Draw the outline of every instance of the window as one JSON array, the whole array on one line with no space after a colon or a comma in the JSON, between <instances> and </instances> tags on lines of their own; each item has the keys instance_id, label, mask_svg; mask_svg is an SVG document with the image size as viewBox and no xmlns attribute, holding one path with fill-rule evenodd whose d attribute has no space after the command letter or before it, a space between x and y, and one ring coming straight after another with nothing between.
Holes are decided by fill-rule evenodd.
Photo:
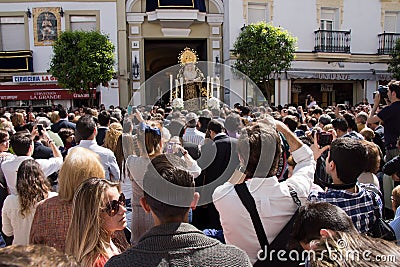
<instances>
[{"instance_id":1,"label":"window","mask_svg":"<svg viewBox=\"0 0 400 267\"><path fill-rule=\"evenodd\" d=\"M13 17L0 17L0 50L4 51L21 50L26 50L26 40L24 18L23 16L19 17Z\"/></svg>"},{"instance_id":2,"label":"window","mask_svg":"<svg viewBox=\"0 0 400 267\"><path fill-rule=\"evenodd\" d=\"M75 30L91 31L95 31L98 30L97 27L97 19L95 15L71 15L70 18L70 29L74 31Z\"/></svg>"},{"instance_id":3,"label":"window","mask_svg":"<svg viewBox=\"0 0 400 267\"><path fill-rule=\"evenodd\" d=\"M321 30L333 30L337 28L337 22L336 24L337 18L337 13L338 15L337 9L321 8L321 17L320 26Z\"/></svg>"},{"instance_id":4,"label":"window","mask_svg":"<svg viewBox=\"0 0 400 267\"><path fill-rule=\"evenodd\" d=\"M385 13L384 22L384 30L385 32L396 33L398 28L398 13L394 12L387 12Z\"/></svg>"},{"instance_id":5,"label":"window","mask_svg":"<svg viewBox=\"0 0 400 267\"><path fill-rule=\"evenodd\" d=\"M262 21L268 21L267 16L267 4L265 3L253 3L249 2L248 5L248 9L247 18L248 24L255 23Z\"/></svg>"}]
</instances>

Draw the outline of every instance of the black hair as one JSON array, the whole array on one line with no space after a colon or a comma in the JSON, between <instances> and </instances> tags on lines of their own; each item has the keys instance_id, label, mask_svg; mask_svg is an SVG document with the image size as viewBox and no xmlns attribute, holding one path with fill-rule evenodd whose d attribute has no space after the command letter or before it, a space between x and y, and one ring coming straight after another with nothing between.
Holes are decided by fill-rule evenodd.
<instances>
[{"instance_id":1,"label":"black hair","mask_svg":"<svg viewBox=\"0 0 400 267\"><path fill-rule=\"evenodd\" d=\"M31 134L25 131L21 131L23 132L17 132L16 134L12 135L10 141L10 145L17 156L26 156L32 144L32 139Z\"/></svg>"},{"instance_id":2,"label":"black hair","mask_svg":"<svg viewBox=\"0 0 400 267\"><path fill-rule=\"evenodd\" d=\"M222 132L224 128L222 124L218 121L213 119L212 121L211 119L207 126L207 130L209 130L213 131L217 134Z\"/></svg>"},{"instance_id":3,"label":"black hair","mask_svg":"<svg viewBox=\"0 0 400 267\"><path fill-rule=\"evenodd\" d=\"M79 140L86 140L93 134L95 129L96 129L96 124L93 118L94 117L90 115L86 115L81 117L80 117L76 125L76 134Z\"/></svg>"},{"instance_id":4,"label":"black hair","mask_svg":"<svg viewBox=\"0 0 400 267\"><path fill-rule=\"evenodd\" d=\"M335 130L339 129L340 130L344 132L347 132L348 128L348 125L346 120L342 117L339 117L337 118L332 121L332 125Z\"/></svg>"},{"instance_id":5,"label":"black hair","mask_svg":"<svg viewBox=\"0 0 400 267\"><path fill-rule=\"evenodd\" d=\"M353 115L349 113L345 113L344 115L343 113L343 118L347 121L348 127L349 128L353 130L354 131L358 132L358 128L356 123L354 115Z\"/></svg>"},{"instance_id":6,"label":"black hair","mask_svg":"<svg viewBox=\"0 0 400 267\"><path fill-rule=\"evenodd\" d=\"M59 110L59 114L58 114L61 119L63 119L67 118L68 114L65 108L60 108Z\"/></svg>"},{"instance_id":7,"label":"black hair","mask_svg":"<svg viewBox=\"0 0 400 267\"><path fill-rule=\"evenodd\" d=\"M341 208L326 202L311 202L299 208L299 212L296 217L293 226L291 234L292 239L301 242L309 243L311 240L320 239L320 229L327 229L335 231L350 232L356 232L351 218Z\"/></svg>"},{"instance_id":8,"label":"black hair","mask_svg":"<svg viewBox=\"0 0 400 267\"><path fill-rule=\"evenodd\" d=\"M396 96L396 98L400 98L400 81L391 81L388 85L388 89L393 92L395 92Z\"/></svg>"},{"instance_id":9,"label":"black hair","mask_svg":"<svg viewBox=\"0 0 400 267\"><path fill-rule=\"evenodd\" d=\"M349 184L356 183L359 175L366 169L367 159L367 151L360 140L358 140L351 138L342 137L337 139L333 141L330 147L330 152L328 160L329 162L333 161L335 164L338 178L345 184Z\"/></svg>"},{"instance_id":10,"label":"black hair","mask_svg":"<svg viewBox=\"0 0 400 267\"><path fill-rule=\"evenodd\" d=\"M109 126L107 125L111 122L110 121L111 116L109 112L105 110L101 111L98 115L98 121L101 127L102 126Z\"/></svg>"}]
</instances>

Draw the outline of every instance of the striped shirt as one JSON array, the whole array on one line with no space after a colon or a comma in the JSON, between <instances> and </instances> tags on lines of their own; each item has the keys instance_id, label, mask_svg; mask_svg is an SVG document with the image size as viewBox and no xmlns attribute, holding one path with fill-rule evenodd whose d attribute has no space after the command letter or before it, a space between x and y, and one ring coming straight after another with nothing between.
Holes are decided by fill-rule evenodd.
<instances>
[{"instance_id":1,"label":"striped shirt","mask_svg":"<svg viewBox=\"0 0 400 267\"><path fill-rule=\"evenodd\" d=\"M199 131L195 128L187 128L183 136L183 140L186 142L190 142L195 144L199 146L202 145L203 145L205 138L205 134Z\"/></svg>"},{"instance_id":2,"label":"striped shirt","mask_svg":"<svg viewBox=\"0 0 400 267\"><path fill-rule=\"evenodd\" d=\"M309 196L309 200L313 201L322 202L327 202L331 204L335 205L343 209L351 218L356 229L361 233L365 233L372 229L373 225L375 221L374 208L374 203L372 198L375 198L376 202L379 207L380 213L382 209L382 202L379 196L375 192L364 189L364 184L357 184L357 193L352 193L345 190L337 190L329 188L326 192L311 192ZM371 185L366 185L370 188L374 188L376 186Z\"/></svg>"}]
</instances>

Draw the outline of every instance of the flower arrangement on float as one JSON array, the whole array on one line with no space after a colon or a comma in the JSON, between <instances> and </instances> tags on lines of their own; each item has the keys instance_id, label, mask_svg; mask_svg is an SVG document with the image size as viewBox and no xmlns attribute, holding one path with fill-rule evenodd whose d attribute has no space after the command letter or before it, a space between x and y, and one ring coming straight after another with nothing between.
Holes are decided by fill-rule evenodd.
<instances>
[{"instance_id":1,"label":"flower arrangement on float","mask_svg":"<svg viewBox=\"0 0 400 267\"><path fill-rule=\"evenodd\" d=\"M172 101L172 105L171 105L174 110L182 110L184 107L184 102L182 98L176 98Z\"/></svg>"},{"instance_id":2,"label":"flower arrangement on float","mask_svg":"<svg viewBox=\"0 0 400 267\"><path fill-rule=\"evenodd\" d=\"M219 99L215 97L212 97L207 100L207 105L209 109L219 109L220 107L220 101Z\"/></svg>"}]
</instances>

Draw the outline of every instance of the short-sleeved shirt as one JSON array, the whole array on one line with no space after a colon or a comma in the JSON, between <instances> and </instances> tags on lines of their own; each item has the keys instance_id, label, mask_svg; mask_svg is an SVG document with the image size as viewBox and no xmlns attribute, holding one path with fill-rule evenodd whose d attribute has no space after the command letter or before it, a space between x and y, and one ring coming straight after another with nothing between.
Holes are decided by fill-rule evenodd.
<instances>
[{"instance_id":1,"label":"short-sleeved shirt","mask_svg":"<svg viewBox=\"0 0 400 267\"><path fill-rule=\"evenodd\" d=\"M387 106L380 111L377 115L384 123L384 127L385 129L384 131L385 145L387 149L392 149L396 148L396 145L397 139L400 135L400 101L395 101L397 102L393 102L390 106Z\"/></svg>"}]
</instances>

